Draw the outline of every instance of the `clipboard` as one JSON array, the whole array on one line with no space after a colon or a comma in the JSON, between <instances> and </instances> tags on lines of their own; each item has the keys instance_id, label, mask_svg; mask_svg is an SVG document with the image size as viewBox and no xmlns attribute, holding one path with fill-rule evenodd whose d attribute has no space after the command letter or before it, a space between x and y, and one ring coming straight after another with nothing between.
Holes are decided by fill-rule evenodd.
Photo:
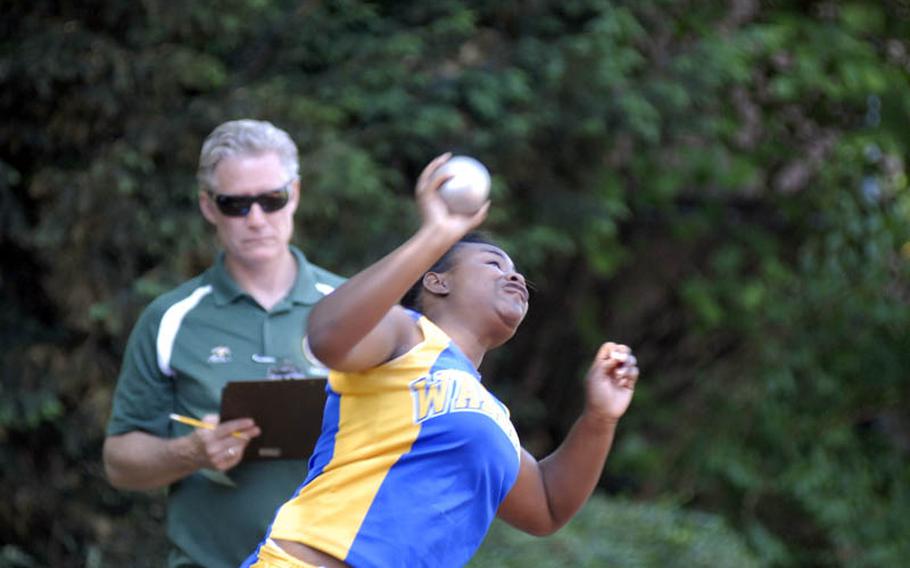
<instances>
[{"instance_id":1,"label":"clipboard","mask_svg":"<svg viewBox=\"0 0 910 568\"><path fill-rule=\"evenodd\" d=\"M222 391L220 421L246 417L252 418L261 431L260 435L249 442L244 453L244 460L295 459L308 459L321 432L323 411L326 399L326 378L306 378L302 379L287 379L232 381L226 384Z\"/></svg>"}]
</instances>

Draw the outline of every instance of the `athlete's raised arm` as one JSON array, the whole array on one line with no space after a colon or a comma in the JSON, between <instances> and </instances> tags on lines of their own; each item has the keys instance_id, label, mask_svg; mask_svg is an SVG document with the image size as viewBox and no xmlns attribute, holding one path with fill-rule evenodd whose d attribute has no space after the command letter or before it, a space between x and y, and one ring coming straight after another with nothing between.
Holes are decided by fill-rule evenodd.
<instances>
[{"instance_id":1,"label":"athlete's raised arm","mask_svg":"<svg viewBox=\"0 0 910 568\"><path fill-rule=\"evenodd\" d=\"M489 203L472 215L451 214L437 191L447 177L434 175L436 169L448 160L450 154L443 154L428 164L419 177L415 192L422 219L421 226L413 236L392 252L353 277L323 299L314 307L308 322L308 342L315 356L330 368L342 371L359 371L373 367L399 355L420 341L420 333L416 325L398 303L411 286L447 250L465 234L485 220Z\"/></svg>"}]
</instances>

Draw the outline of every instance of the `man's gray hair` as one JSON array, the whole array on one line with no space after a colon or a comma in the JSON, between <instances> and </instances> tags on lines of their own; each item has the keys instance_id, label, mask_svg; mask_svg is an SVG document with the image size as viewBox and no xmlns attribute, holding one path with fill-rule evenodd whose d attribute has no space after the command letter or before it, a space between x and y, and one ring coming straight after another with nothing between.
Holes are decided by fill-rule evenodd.
<instances>
[{"instance_id":1,"label":"man's gray hair","mask_svg":"<svg viewBox=\"0 0 910 568\"><path fill-rule=\"evenodd\" d=\"M239 156L251 156L271 151L276 152L290 179L297 177L299 171L298 148L288 133L266 121L247 119L227 121L216 127L203 143L197 173L197 180L202 190L216 192L217 188L214 173L217 166L223 159Z\"/></svg>"}]
</instances>

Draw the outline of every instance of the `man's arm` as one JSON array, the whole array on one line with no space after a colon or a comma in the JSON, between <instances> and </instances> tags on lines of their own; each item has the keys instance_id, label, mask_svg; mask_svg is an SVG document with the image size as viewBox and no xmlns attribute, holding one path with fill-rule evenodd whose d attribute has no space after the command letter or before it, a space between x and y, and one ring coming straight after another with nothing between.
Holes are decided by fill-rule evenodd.
<instances>
[{"instance_id":1,"label":"man's arm","mask_svg":"<svg viewBox=\"0 0 910 568\"><path fill-rule=\"evenodd\" d=\"M249 440L261 433L250 418L242 418L221 423L211 430L201 428L186 436L171 439L158 437L142 431L136 431L106 437L103 448L103 459L105 471L109 481L116 488L130 490L149 490L166 486L202 468L208 468L225 471L234 467L240 462ZM217 418L213 415L205 417L207 422L217 423ZM235 432L247 438L232 436Z\"/></svg>"}]
</instances>

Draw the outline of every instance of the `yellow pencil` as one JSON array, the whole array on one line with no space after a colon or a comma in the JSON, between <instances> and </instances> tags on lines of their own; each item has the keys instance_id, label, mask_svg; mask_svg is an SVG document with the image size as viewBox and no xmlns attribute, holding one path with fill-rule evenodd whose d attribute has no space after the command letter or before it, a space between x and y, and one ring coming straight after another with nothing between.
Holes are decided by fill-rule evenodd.
<instances>
[{"instance_id":1,"label":"yellow pencil","mask_svg":"<svg viewBox=\"0 0 910 568\"><path fill-rule=\"evenodd\" d=\"M193 418L182 415L172 413L168 416L172 420L195 427L208 429L210 430L214 429L216 425ZM237 438L245 440L249 440L249 437L239 432L232 432L231 435Z\"/></svg>"}]
</instances>

